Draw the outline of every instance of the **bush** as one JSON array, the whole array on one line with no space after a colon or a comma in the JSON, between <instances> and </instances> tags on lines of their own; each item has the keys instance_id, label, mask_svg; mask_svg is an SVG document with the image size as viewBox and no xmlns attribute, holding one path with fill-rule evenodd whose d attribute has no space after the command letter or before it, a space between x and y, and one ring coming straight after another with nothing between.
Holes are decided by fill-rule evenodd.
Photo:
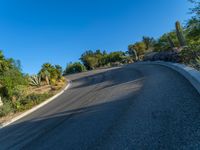
<instances>
[{"instance_id":1,"label":"bush","mask_svg":"<svg viewBox=\"0 0 200 150\"><path fill-rule=\"evenodd\" d=\"M62 67L59 65L55 65L55 66L49 63L44 63L46 64L43 64L41 69L38 74L39 75L41 76L42 81L46 81L47 84L49 84L49 81L54 80L58 81L59 80L61 79L62 75Z\"/></svg>"},{"instance_id":2,"label":"bush","mask_svg":"<svg viewBox=\"0 0 200 150\"><path fill-rule=\"evenodd\" d=\"M65 75L69 74L78 73L85 71L86 71L86 69L84 65L83 65L79 62L74 62L76 63L72 63L68 64L64 73Z\"/></svg>"},{"instance_id":3,"label":"bush","mask_svg":"<svg viewBox=\"0 0 200 150\"><path fill-rule=\"evenodd\" d=\"M196 59L200 56L200 46L198 45L191 45L189 46L184 48L180 53L181 61L186 64L194 63Z\"/></svg>"},{"instance_id":4,"label":"bush","mask_svg":"<svg viewBox=\"0 0 200 150\"><path fill-rule=\"evenodd\" d=\"M8 114L12 112L13 112L12 104L7 102L8 103L4 103L4 105L0 107L0 117L6 116Z\"/></svg>"},{"instance_id":5,"label":"bush","mask_svg":"<svg viewBox=\"0 0 200 150\"><path fill-rule=\"evenodd\" d=\"M19 70L15 69L11 69L9 70L4 72L0 77L0 83L2 86L1 91L2 95L8 98L18 97L22 95L24 91L26 86L28 86L28 81Z\"/></svg>"},{"instance_id":6,"label":"bush","mask_svg":"<svg viewBox=\"0 0 200 150\"><path fill-rule=\"evenodd\" d=\"M46 93L44 94L31 94L20 100L15 103L15 109L18 111L23 111L29 109L38 104L39 104L47 99L53 95L51 94Z\"/></svg>"}]
</instances>

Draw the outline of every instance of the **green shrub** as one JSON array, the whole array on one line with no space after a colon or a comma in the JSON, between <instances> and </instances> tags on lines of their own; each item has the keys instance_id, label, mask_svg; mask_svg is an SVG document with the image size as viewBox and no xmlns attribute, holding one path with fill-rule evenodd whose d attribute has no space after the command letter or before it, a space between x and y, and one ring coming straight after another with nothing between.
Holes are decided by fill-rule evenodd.
<instances>
[{"instance_id":1,"label":"green shrub","mask_svg":"<svg viewBox=\"0 0 200 150\"><path fill-rule=\"evenodd\" d=\"M186 64L194 63L196 59L200 56L200 46L198 45L191 45L189 46L184 48L180 53L181 61Z\"/></svg>"},{"instance_id":2,"label":"green shrub","mask_svg":"<svg viewBox=\"0 0 200 150\"><path fill-rule=\"evenodd\" d=\"M65 74L79 73L85 71L86 71L86 69L84 65L83 65L79 62L74 62L76 63L72 63L68 64L64 73Z\"/></svg>"},{"instance_id":3,"label":"green shrub","mask_svg":"<svg viewBox=\"0 0 200 150\"><path fill-rule=\"evenodd\" d=\"M6 97L11 99L14 95L14 97L17 96L15 97L21 96L24 91L25 87L28 85L28 81L26 79L20 71L16 69L11 69L9 70L4 72L0 77L0 83L2 86L1 91L3 96L4 95Z\"/></svg>"},{"instance_id":4,"label":"green shrub","mask_svg":"<svg viewBox=\"0 0 200 150\"><path fill-rule=\"evenodd\" d=\"M44 94L31 94L20 100L15 103L15 109L18 111L23 111L29 109L38 104L39 104L47 99L53 95L53 94L46 93Z\"/></svg>"},{"instance_id":5,"label":"green shrub","mask_svg":"<svg viewBox=\"0 0 200 150\"><path fill-rule=\"evenodd\" d=\"M0 107L0 117L6 116L8 114L12 112L13 112L12 104L7 102L8 103L4 103L4 105Z\"/></svg>"},{"instance_id":6,"label":"green shrub","mask_svg":"<svg viewBox=\"0 0 200 150\"><path fill-rule=\"evenodd\" d=\"M40 75L42 80L43 80L44 82L45 80L48 85L50 80L51 82L51 80L54 79L57 81L61 79L62 75L62 67L58 65L54 65L56 66L49 64L51 63L47 63L43 64L41 69L38 74L39 75Z\"/></svg>"}]
</instances>

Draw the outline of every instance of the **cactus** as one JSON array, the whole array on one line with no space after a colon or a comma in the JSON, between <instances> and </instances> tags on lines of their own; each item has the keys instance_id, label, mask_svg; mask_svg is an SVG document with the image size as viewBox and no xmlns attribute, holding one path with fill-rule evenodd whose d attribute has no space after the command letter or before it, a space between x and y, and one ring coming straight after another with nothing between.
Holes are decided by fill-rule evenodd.
<instances>
[{"instance_id":1,"label":"cactus","mask_svg":"<svg viewBox=\"0 0 200 150\"><path fill-rule=\"evenodd\" d=\"M181 47L182 47L186 46L186 42L185 38L183 34L183 30L179 21L177 21L176 24L176 32L179 43Z\"/></svg>"},{"instance_id":2,"label":"cactus","mask_svg":"<svg viewBox=\"0 0 200 150\"><path fill-rule=\"evenodd\" d=\"M170 36L167 36L167 38L171 48L173 49L175 46L175 45Z\"/></svg>"},{"instance_id":3,"label":"cactus","mask_svg":"<svg viewBox=\"0 0 200 150\"><path fill-rule=\"evenodd\" d=\"M34 75L30 77L29 80L29 84L33 86L40 86L41 84L41 77L36 75Z\"/></svg>"}]
</instances>

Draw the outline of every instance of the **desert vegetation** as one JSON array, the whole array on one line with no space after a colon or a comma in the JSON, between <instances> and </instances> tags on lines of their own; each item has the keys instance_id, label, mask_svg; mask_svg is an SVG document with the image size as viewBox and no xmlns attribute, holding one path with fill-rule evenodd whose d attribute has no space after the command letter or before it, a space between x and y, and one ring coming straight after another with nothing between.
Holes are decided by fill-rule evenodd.
<instances>
[{"instance_id":1,"label":"desert vegetation","mask_svg":"<svg viewBox=\"0 0 200 150\"><path fill-rule=\"evenodd\" d=\"M133 62L133 59L129 56L127 52L120 51L116 51L108 53L104 50L105 51L98 50L94 51L90 50L87 50L82 54L80 59L81 61L82 62L77 62L68 64L64 73L67 74L75 73L80 72L82 72L88 70L92 70L100 68L118 66L124 64Z\"/></svg>"},{"instance_id":2,"label":"desert vegetation","mask_svg":"<svg viewBox=\"0 0 200 150\"><path fill-rule=\"evenodd\" d=\"M185 24L182 24L178 21L175 22L174 27L170 32L165 33L158 38L151 37L147 36L143 36L140 41L136 42L132 44L128 45L128 51L116 51L109 53L105 51L99 50L94 51L88 50L83 53L80 58L81 62L71 63L66 67L65 74L81 72L83 71L97 69L97 68L106 67L116 66L129 63L140 61L158 61L158 60L174 62L183 63L190 66L194 67L200 71L200 11L200 2L196 0L188 0L195 6L189 10L192 16L189 20L187 20Z\"/></svg>"},{"instance_id":3,"label":"desert vegetation","mask_svg":"<svg viewBox=\"0 0 200 150\"><path fill-rule=\"evenodd\" d=\"M41 69L37 75L33 75L31 76L27 74L22 73L21 68L20 61L16 61L13 59L8 59L4 56L2 51L0 51L0 94L1 100L3 104L0 108L0 117L10 114L14 114L14 113L23 111L29 109L45 100L56 93L56 91L57 91L63 87L65 83L65 79L62 75L62 67L58 65L54 66L48 63L43 64Z\"/></svg>"},{"instance_id":4,"label":"desert vegetation","mask_svg":"<svg viewBox=\"0 0 200 150\"><path fill-rule=\"evenodd\" d=\"M195 0L189 0L193 5L194 3L194 7L190 9L190 14L191 12L192 16L186 23L182 25L179 21L175 22L175 28L171 32L165 33L160 37L161 38L156 39L152 37L143 37L141 41L135 43L128 46L128 50L129 54L133 56L135 59L142 60L146 60L150 61L161 60L166 61L183 63L191 66L196 68L196 69L200 70L199 65L200 67L199 61L200 63L200 2Z\"/></svg>"},{"instance_id":5,"label":"desert vegetation","mask_svg":"<svg viewBox=\"0 0 200 150\"><path fill-rule=\"evenodd\" d=\"M196 0L189 0L195 6L189 10L192 16L185 24L182 24L178 21L174 23L174 29L171 31L162 35L158 38L151 37L147 36L143 36L140 41L131 44L127 46L127 50L123 51L122 50L118 51L108 52L104 50L86 50L80 57L80 62L71 63L67 64L67 66L63 72L61 65L53 65L49 63L46 63L41 66L41 68L36 75L32 75L24 74L21 69L20 61L17 61L11 58L6 58L1 50L0 53L0 97L3 104L0 108L0 117L5 115L14 113L26 110L40 103L46 99L51 96L57 91L63 87L65 83L65 79L63 75L82 72L84 71L107 67L112 67L135 62L140 61L152 61L161 60L166 61L183 63L191 66L196 68L196 69L200 70L200 2Z\"/></svg>"}]
</instances>

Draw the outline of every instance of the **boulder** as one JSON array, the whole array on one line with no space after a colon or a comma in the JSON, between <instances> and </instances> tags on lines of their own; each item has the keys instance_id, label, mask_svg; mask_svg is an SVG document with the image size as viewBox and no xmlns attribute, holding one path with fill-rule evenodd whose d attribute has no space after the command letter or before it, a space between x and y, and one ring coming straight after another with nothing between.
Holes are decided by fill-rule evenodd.
<instances>
[{"instance_id":1,"label":"boulder","mask_svg":"<svg viewBox=\"0 0 200 150\"><path fill-rule=\"evenodd\" d=\"M152 53L146 56L145 61L159 61L159 60L172 62L176 62L176 63L180 62L180 57L177 51L171 50L173 51L165 51L154 53Z\"/></svg>"}]
</instances>

